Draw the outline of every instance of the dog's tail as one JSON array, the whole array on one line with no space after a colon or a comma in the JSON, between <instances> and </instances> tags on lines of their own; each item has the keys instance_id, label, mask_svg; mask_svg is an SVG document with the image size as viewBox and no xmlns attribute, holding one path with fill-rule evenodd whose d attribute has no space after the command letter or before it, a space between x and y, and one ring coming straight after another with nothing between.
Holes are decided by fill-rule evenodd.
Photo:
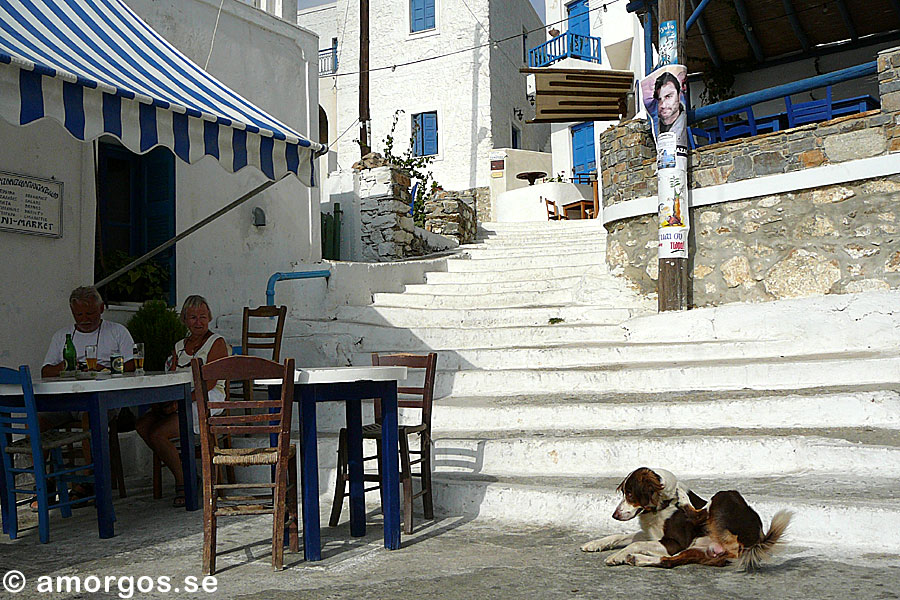
<instances>
[{"instance_id":1,"label":"dog's tail","mask_svg":"<svg viewBox=\"0 0 900 600\"><path fill-rule=\"evenodd\" d=\"M787 529L793 515L792 511L782 510L776 513L771 522L768 532L762 539L752 546L745 547L742 551L738 559L738 565L741 570L754 570L758 568L762 562L768 559L775 551L776 546Z\"/></svg>"}]
</instances>

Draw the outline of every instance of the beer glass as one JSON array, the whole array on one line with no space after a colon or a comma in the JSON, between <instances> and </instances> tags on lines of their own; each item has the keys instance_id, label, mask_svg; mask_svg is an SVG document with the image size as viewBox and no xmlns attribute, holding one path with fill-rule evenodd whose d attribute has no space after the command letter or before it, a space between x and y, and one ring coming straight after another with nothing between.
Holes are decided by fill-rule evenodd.
<instances>
[{"instance_id":1,"label":"beer glass","mask_svg":"<svg viewBox=\"0 0 900 600\"><path fill-rule=\"evenodd\" d=\"M135 365L135 374L144 374L144 343L135 343L133 350L133 357Z\"/></svg>"},{"instance_id":2,"label":"beer glass","mask_svg":"<svg viewBox=\"0 0 900 600\"><path fill-rule=\"evenodd\" d=\"M88 371L98 371L98 356L97 351L98 349L96 345L87 345L85 348L85 360L87 367Z\"/></svg>"}]
</instances>

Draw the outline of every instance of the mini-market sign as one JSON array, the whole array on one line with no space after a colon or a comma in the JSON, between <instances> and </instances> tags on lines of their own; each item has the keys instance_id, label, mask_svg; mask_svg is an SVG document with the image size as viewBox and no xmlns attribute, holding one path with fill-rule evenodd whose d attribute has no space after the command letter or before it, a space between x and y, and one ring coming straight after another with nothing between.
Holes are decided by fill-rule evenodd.
<instances>
[{"instance_id":1,"label":"mini-market sign","mask_svg":"<svg viewBox=\"0 0 900 600\"><path fill-rule=\"evenodd\" d=\"M0 172L0 230L18 233L58 238L62 236L62 212L63 182L37 178L19 174Z\"/></svg>"}]
</instances>

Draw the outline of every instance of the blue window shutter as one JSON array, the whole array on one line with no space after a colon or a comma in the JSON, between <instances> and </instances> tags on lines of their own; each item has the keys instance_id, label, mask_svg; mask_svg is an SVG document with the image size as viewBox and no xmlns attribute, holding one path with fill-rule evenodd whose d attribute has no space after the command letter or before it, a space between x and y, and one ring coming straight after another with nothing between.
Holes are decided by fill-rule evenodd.
<instances>
[{"instance_id":1,"label":"blue window shutter","mask_svg":"<svg viewBox=\"0 0 900 600\"><path fill-rule=\"evenodd\" d=\"M435 28L435 0L410 0L410 26L411 32L417 32Z\"/></svg>"},{"instance_id":2,"label":"blue window shutter","mask_svg":"<svg viewBox=\"0 0 900 600\"><path fill-rule=\"evenodd\" d=\"M574 174L596 172L596 162L594 140L594 131L593 122L587 122L572 127L572 138L573 168Z\"/></svg>"},{"instance_id":3,"label":"blue window shutter","mask_svg":"<svg viewBox=\"0 0 900 600\"><path fill-rule=\"evenodd\" d=\"M424 14L424 29L431 29L435 28L435 0L423 0L425 5Z\"/></svg>"},{"instance_id":4,"label":"blue window shutter","mask_svg":"<svg viewBox=\"0 0 900 600\"><path fill-rule=\"evenodd\" d=\"M414 141L413 154L417 156L423 156L423 146L424 134L422 122L423 120L423 114L413 115L412 125L415 131L414 134Z\"/></svg>"},{"instance_id":5,"label":"blue window shutter","mask_svg":"<svg viewBox=\"0 0 900 600\"><path fill-rule=\"evenodd\" d=\"M423 121L424 145L424 155L436 155L438 151L437 126L437 116L436 111L422 114Z\"/></svg>"}]
</instances>

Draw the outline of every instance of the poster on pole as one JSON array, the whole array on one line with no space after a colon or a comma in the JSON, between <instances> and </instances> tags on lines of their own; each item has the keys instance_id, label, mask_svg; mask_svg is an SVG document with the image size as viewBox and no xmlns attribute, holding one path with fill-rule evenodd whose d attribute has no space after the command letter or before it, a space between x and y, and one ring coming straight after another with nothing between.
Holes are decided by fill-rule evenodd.
<instances>
[{"instance_id":1,"label":"poster on pole","mask_svg":"<svg viewBox=\"0 0 900 600\"><path fill-rule=\"evenodd\" d=\"M677 21L673 20L669 20L660 23L658 30L659 36L659 42L658 46L659 52L659 66L673 65L678 63L677 47Z\"/></svg>"},{"instance_id":2,"label":"poster on pole","mask_svg":"<svg viewBox=\"0 0 900 600\"><path fill-rule=\"evenodd\" d=\"M37 178L14 173L0 172L0 230L18 233L59 238L62 234L62 212L63 182Z\"/></svg>"},{"instance_id":3,"label":"poster on pole","mask_svg":"<svg viewBox=\"0 0 900 600\"><path fill-rule=\"evenodd\" d=\"M684 96L684 84L686 76L686 67L679 65L668 65L659 68L641 81L641 96L650 118L657 149L659 240L658 258L688 258L687 242L689 226L687 172L688 139L687 114Z\"/></svg>"}]
</instances>

